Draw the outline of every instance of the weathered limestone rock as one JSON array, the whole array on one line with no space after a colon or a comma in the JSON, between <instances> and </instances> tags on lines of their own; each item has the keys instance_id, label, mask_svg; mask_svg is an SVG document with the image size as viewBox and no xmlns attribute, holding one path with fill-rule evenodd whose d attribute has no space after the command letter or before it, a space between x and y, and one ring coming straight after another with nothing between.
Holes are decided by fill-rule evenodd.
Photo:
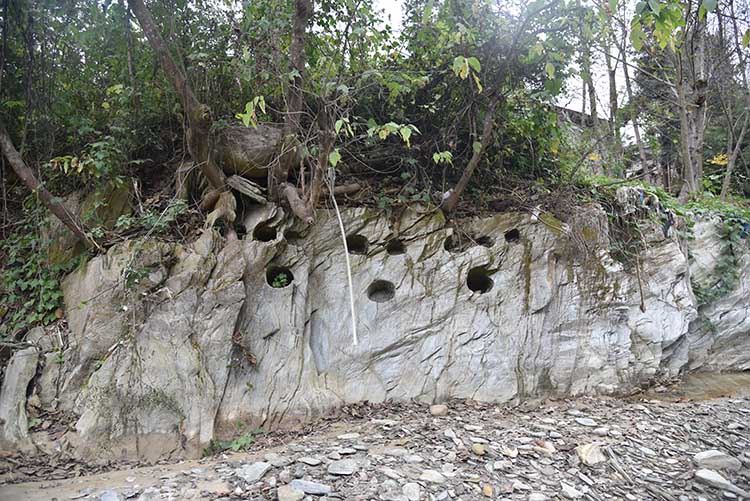
<instances>
[{"instance_id":1,"label":"weathered limestone rock","mask_svg":"<svg viewBox=\"0 0 750 501\"><path fill-rule=\"evenodd\" d=\"M71 441L81 454L102 453L132 456L197 455L212 439L231 434L237 422L267 428L298 423L345 403L419 400L427 404L457 398L497 401L624 391L659 376L673 376L689 367L742 368L747 362L747 329L750 315L726 313L732 308L747 312L748 261L736 291L701 310L721 331L700 331L685 249L675 236L665 238L659 225L644 220L642 231L646 245L638 260L619 262L611 256L606 214L597 206L584 207L565 224L548 214L506 213L447 227L440 212L409 210L391 218L373 209L346 209L342 215L349 239L358 342L354 345L344 252L336 216L321 212L315 225L302 229L269 204L244 216L245 239L220 245L216 233L208 232L190 246L140 240L117 245L68 277L63 286L71 333L63 364L46 364L41 380L59 389L40 399L43 403L58 399L61 407L80 415ZM696 280L709 280L710 258L692 249ZM459 231L464 245L453 245Z\"/></svg>"},{"instance_id":2,"label":"weathered limestone rock","mask_svg":"<svg viewBox=\"0 0 750 501\"><path fill-rule=\"evenodd\" d=\"M12 356L6 368L0 394L0 449L28 451L35 450L28 433L28 421L26 411L26 396L28 386L36 372L38 357L38 350L34 347L29 347L18 351Z\"/></svg>"},{"instance_id":3,"label":"weathered limestone rock","mask_svg":"<svg viewBox=\"0 0 750 501\"><path fill-rule=\"evenodd\" d=\"M722 238L722 222L716 218L708 218L696 221L693 229L694 239L690 244L690 273L695 287L699 287L706 290L716 287L721 274L718 269L722 260L733 259L731 266L740 274L727 290L720 290L717 298L699 308L700 316L690 325L689 344L690 360L689 369L714 370L750 370L750 250L747 245L737 245L730 251L734 256L730 256L727 241Z\"/></svg>"},{"instance_id":4,"label":"weathered limestone rock","mask_svg":"<svg viewBox=\"0 0 750 501\"><path fill-rule=\"evenodd\" d=\"M62 407L78 413L77 435L69 438L79 452L91 458L97 455L155 457L174 455L198 455L214 436L214 419L223 395L232 358L235 324L246 293L241 279L245 269L241 242L228 243L217 253L217 234L209 230L189 247L141 239L113 247L106 255L95 258L82 269L68 276L63 285L70 330L69 348L65 351L59 396Z\"/></svg>"},{"instance_id":5,"label":"weathered limestone rock","mask_svg":"<svg viewBox=\"0 0 750 501\"><path fill-rule=\"evenodd\" d=\"M553 219L506 213L467 223L460 228L479 242L463 251L453 252L444 248L454 229L446 228L439 212L406 212L395 222L366 209L352 209L343 213L347 234L363 236L368 244L366 254L351 254L359 344L353 345L343 249L335 217L321 220L302 241L281 245L277 242L245 241L247 262L246 285L248 299L240 321L241 343L258 361L233 368L218 416L218 422L249 421L266 427L303 420L331 407L351 402L418 399L427 403L457 397L499 402L545 395L568 395L624 389L659 374L676 374L687 360L687 352L674 353L669 349L687 334L689 323L696 316L687 276L687 261L675 239L665 239L657 227L647 235L649 246L640 261L641 287L634 269L612 260L604 248L589 256L570 256L570 238ZM283 266L295 277L290 286L274 289L256 269ZM404 253L389 254L387 244L397 237L404 245ZM598 212L586 220L598 221ZM596 234L587 240L598 243Z\"/></svg>"}]
</instances>

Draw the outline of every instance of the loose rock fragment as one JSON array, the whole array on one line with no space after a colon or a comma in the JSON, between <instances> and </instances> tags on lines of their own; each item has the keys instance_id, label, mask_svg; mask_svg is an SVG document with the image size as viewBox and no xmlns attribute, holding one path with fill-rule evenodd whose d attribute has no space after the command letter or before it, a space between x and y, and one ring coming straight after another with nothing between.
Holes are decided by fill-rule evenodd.
<instances>
[{"instance_id":1,"label":"loose rock fragment","mask_svg":"<svg viewBox=\"0 0 750 501\"><path fill-rule=\"evenodd\" d=\"M261 462L257 462L250 465L245 465L236 471L236 475L249 483L254 483L260 480L268 471L271 467L271 463Z\"/></svg>"},{"instance_id":2,"label":"loose rock fragment","mask_svg":"<svg viewBox=\"0 0 750 501\"><path fill-rule=\"evenodd\" d=\"M331 487L327 485L315 482L304 480L298 479L294 479L290 484L291 487L297 490L304 492L305 494L318 495L326 495L332 492Z\"/></svg>"},{"instance_id":3,"label":"loose rock fragment","mask_svg":"<svg viewBox=\"0 0 750 501\"><path fill-rule=\"evenodd\" d=\"M436 483L441 483L445 482L445 477L440 473L434 470L424 470L420 476L420 480L427 482Z\"/></svg>"},{"instance_id":4,"label":"loose rock fragment","mask_svg":"<svg viewBox=\"0 0 750 501\"><path fill-rule=\"evenodd\" d=\"M328 473L335 475L351 475L355 473L358 469L358 465L356 461L349 459L332 462L328 467Z\"/></svg>"},{"instance_id":5,"label":"loose rock fragment","mask_svg":"<svg viewBox=\"0 0 750 501\"><path fill-rule=\"evenodd\" d=\"M700 482L744 497L750 497L750 493L743 490L733 484L728 480L718 473L712 470L704 469L700 469L695 472L695 479Z\"/></svg>"},{"instance_id":6,"label":"loose rock fragment","mask_svg":"<svg viewBox=\"0 0 750 501\"><path fill-rule=\"evenodd\" d=\"M446 416L448 413L448 408L446 405L440 404L436 404L431 406L430 407L430 414L433 416Z\"/></svg>"},{"instance_id":7,"label":"loose rock fragment","mask_svg":"<svg viewBox=\"0 0 750 501\"><path fill-rule=\"evenodd\" d=\"M303 499L305 495L305 492L290 485L285 485L277 488L277 496L279 501L299 501Z\"/></svg>"},{"instance_id":8,"label":"loose rock fragment","mask_svg":"<svg viewBox=\"0 0 750 501\"><path fill-rule=\"evenodd\" d=\"M593 466L607 461L607 459L601 451L600 445L593 443L589 444L578 445L575 450L582 463L588 466Z\"/></svg>"},{"instance_id":9,"label":"loose rock fragment","mask_svg":"<svg viewBox=\"0 0 750 501\"><path fill-rule=\"evenodd\" d=\"M484 444L477 443L473 443L471 448L473 453L478 456L484 456L486 453L486 449Z\"/></svg>"},{"instance_id":10,"label":"loose rock fragment","mask_svg":"<svg viewBox=\"0 0 750 501\"><path fill-rule=\"evenodd\" d=\"M709 450L695 454L692 461L700 468L714 470L720 470L732 472L737 471L741 468L742 464L739 460L729 455L717 450Z\"/></svg>"},{"instance_id":11,"label":"loose rock fragment","mask_svg":"<svg viewBox=\"0 0 750 501\"><path fill-rule=\"evenodd\" d=\"M421 491L420 486L416 483L411 482L404 485L402 489L404 496L410 501L417 501L420 499L420 495Z\"/></svg>"}]
</instances>

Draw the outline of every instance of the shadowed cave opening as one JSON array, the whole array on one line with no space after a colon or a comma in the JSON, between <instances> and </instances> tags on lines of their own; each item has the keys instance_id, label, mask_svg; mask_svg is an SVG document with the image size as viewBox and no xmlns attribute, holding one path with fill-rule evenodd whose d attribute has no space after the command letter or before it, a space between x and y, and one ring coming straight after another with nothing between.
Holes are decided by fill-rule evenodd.
<instances>
[{"instance_id":1,"label":"shadowed cave opening","mask_svg":"<svg viewBox=\"0 0 750 501\"><path fill-rule=\"evenodd\" d=\"M367 288L367 296L372 301L380 303L386 302L392 299L395 295L395 287L393 283L385 280L376 280Z\"/></svg>"},{"instance_id":2,"label":"shadowed cave opening","mask_svg":"<svg viewBox=\"0 0 750 501\"><path fill-rule=\"evenodd\" d=\"M504 237L506 241L506 242L511 243L519 241L520 237L520 233L518 229L515 228L505 232Z\"/></svg>"},{"instance_id":3,"label":"shadowed cave opening","mask_svg":"<svg viewBox=\"0 0 750 501\"><path fill-rule=\"evenodd\" d=\"M266 272L266 278L268 285L274 288L282 288L286 287L292 283L294 279L294 277L290 269L286 267L273 265L269 267Z\"/></svg>"},{"instance_id":4,"label":"shadowed cave opening","mask_svg":"<svg viewBox=\"0 0 750 501\"><path fill-rule=\"evenodd\" d=\"M388 241L386 245L386 252L390 255L399 255L405 253L405 246L403 241L395 238Z\"/></svg>"},{"instance_id":5,"label":"shadowed cave opening","mask_svg":"<svg viewBox=\"0 0 750 501\"><path fill-rule=\"evenodd\" d=\"M481 294L488 292L492 289L494 283L490 276L490 274L486 267L481 266L470 269L467 278L467 285L470 290L474 292L478 292Z\"/></svg>"},{"instance_id":6,"label":"shadowed cave opening","mask_svg":"<svg viewBox=\"0 0 750 501\"><path fill-rule=\"evenodd\" d=\"M272 241L276 238L277 232L275 228L266 223L260 223L255 226L253 233L253 239L263 242L268 242Z\"/></svg>"},{"instance_id":7,"label":"shadowed cave opening","mask_svg":"<svg viewBox=\"0 0 750 501\"><path fill-rule=\"evenodd\" d=\"M347 247L350 254L358 254L363 255L367 254L368 249L369 245L367 238L362 235L357 234L347 236L346 241Z\"/></svg>"}]
</instances>

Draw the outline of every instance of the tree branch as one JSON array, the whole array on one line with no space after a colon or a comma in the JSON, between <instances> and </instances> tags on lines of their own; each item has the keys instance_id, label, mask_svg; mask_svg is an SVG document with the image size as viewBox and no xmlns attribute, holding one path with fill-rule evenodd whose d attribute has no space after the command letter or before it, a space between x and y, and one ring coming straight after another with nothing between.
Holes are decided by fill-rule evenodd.
<instances>
[{"instance_id":1,"label":"tree branch","mask_svg":"<svg viewBox=\"0 0 750 501\"><path fill-rule=\"evenodd\" d=\"M38 181L31 170L23 161L20 154L15 148L4 126L0 124L0 149L8 161L14 171L26 186L33 192L37 193L46 207L82 242L89 247L98 247L95 241L86 234L84 225L74 213L70 211L43 186Z\"/></svg>"}]
</instances>

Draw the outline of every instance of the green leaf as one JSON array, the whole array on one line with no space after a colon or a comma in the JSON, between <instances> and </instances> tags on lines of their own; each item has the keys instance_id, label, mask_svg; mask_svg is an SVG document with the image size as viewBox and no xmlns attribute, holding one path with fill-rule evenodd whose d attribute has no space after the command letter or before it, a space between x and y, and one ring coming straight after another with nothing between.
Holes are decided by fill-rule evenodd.
<instances>
[{"instance_id":1,"label":"green leaf","mask_svg":"<svg viewBox=\"0 0 750 501\"><path fill-rule=\"evenodd\" d=\"M344 123L343 120L340 119L335 122L335 130L336 134L338 134Z\"/></svg>"},{"instance_id":2,"label":"green leaf","mask_svg":"<svg viewBox=\"0 0 750 501\"><path fill-rule=\"evenodd\" d=\"M703 8L704 6L707 12L712 12L716 9L718 1L716 0L704 0L702 4Z\"/></svg>"},{"instance_id":3,"label":"green leaf","mask_svg":"<svg viewBox=\"0 0 750 501\"><path fill-rule=\"evenodd\" d=\"M339 162L341 158L341 155L338 148L329 153L329 162L331 166L335 168Z\"/></svg>"},{"instance_id":4,"label":"green leaf","mask_svg":"<svg viewBox=\"0 0 750 501\"><path fill-rule=\"evenodd\" d=\"M467 61L468 61L468 63L475 72L479 73L481 70L481 66L479 60L475 57L469 57Z\"/></svg>"},{"instance_id":5,"label":"green leaf","mask_svg":"<svg viewBox=\"0 0 750 501\"><path fill-rule=\"evenodd\" d=\"M609 0L609 7L611 12L615 12L617 8L617 0Z\"/></svg>"},{"instance_id":6,"label":"green leaf","mask_svg":"<svg viewBox=\"0 0 750 501\"><path fill-rule=\"evenodd\" d=\"M652 12L657 16L658 16L661 10L661 5L660 5L658 0L648 0L648 4Z\"/></svg>"},{"instance_id":7,"label":"green leaf","mask_svg":"<svg viewBox=\"0 0 750 501\"><path fill-rule=\"evenodd\" d=\"M430 22L434 3L434 0L428 0L425 6L425 7L422 18L422 22L423 24L427 24Z\"/></svg>"},{"instance_id":8,"label":"green leaf","mask_svg":"<svg viewBox=\"0 0 750 501\"><path fill-rule=\"evenodd\" d=\"M644 34L641 26L640 22L634 22L631 28L630 36L632 45L637 51L641 51L643 47Z\"/></svg>"},{"instance_id":9,"label":"green leaf","mask_svg":"<svg viewBox=\"0 0 750 501\"><path fill-rule=\"evenodd\" d=\"M641 1L636 5L636 9L635 10L637 15L640 15L645 9L647 5L648 4L644 1Z\"/></svg>"},{"instance_id":10,"label":"green leaf","mask_svg":"<svg viewBox=\"0 0 750 501\"><path fill-rule=\"evenodd\" d=\"M475 153L480 153L482 146L481 142L477 141L474 141L472 145L472 148Z\"/></svg>"},{"instance_id":11,"label":"green leaf","mask_svg":"<svg viewBox=\"0 0 750 501\"><path fill-rule=\"evenodd\" d=\"M742 44L744 48L747 48L749 43L750 43L750 29L748 29L743 36L742 40Z\"/></svg>"},{"instance_id":12,"label":"green leaf","mask_svg":"<svg viewBox=\"0 0 750 501\"><path fill-rule=\"evenodd\" d=\"M701 4L698 11L698 20L701 21L706 18L707 10L705 4Z\"/></svg>"},{"instance_id":13,"label":"green leaf","mask_svg":"<svg viewBox=\"0 0 750 501\"><path fill-rule=\"evenodd\" d=\"M407 145L409 147L410 147L410 143L409 139L412 133L412 129L407 126L403 126L399 131L400 134L403 140Z\"/></svg>"},{"instance_id":14,"label":"green leaf","mask_svg":"<svg viewBox=\"0 0 750 501\"><path fill-rule=\"evenodd\" d=\"M550 79L554 78L555 70L555 68L553 64L549 62L547 62L545 66L545 71L547 75Z\"/></svg>"}]
</instances>

